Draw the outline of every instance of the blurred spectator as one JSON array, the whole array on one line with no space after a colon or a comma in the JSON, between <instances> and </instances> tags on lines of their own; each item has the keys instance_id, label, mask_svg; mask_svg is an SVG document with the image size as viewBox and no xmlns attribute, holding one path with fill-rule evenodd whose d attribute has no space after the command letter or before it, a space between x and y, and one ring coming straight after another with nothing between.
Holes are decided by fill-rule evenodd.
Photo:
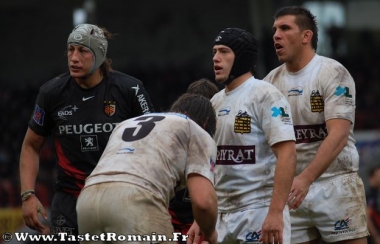
<instances>
[{"instance_id":1,"label":"blurred spectator","mask_svg":"<svg viewBox=\"0 0 380 244\"><path fill-rule=\"evenodd\" d=\"M368 238L368 244L380 244L380 164L372 168L369 172L368 176L369 176L368 182L369 186L366 193L367 203L367 224L370 234Z\"/></svg>"}]
</instances>

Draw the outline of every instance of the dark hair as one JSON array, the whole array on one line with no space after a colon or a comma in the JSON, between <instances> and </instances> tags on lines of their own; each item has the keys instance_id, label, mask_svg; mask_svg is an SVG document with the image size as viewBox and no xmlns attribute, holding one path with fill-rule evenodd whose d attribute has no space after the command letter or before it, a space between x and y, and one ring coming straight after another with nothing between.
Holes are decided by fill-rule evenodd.
<instances>
[{"instance_id":1,"label":"dark hair","mask_svg":"<svg viewBox=\"0 0 380 244\"><path fill-rule=\"evenodd\" d=\"M173 104L170 109L170 112L176 112L181 113L186 115L204 129L213 137L215 133L216 127L216 115L211 103L208 99L203 96L189 93L185 93L178 98Z\"/></svg>"},{"instance_id":2,"label":"dark hair","mask_svg":"<svg viewBox=\"0 0 380 244\"><path fill-rule=\"evenodd\" d=\"M295 22L302 31L306 30L310 30L313 32L313 36L311 42L312 47L315 51L317 50L318 38L318 29L317 25L316 16L311 13L308 9L302 6L287 6L280 9L275 13L274 18L275 19L282 16L289 15L294 15L296 18Z\"/></svg>"},{"instance_id":3,"label":"dark hair","mask_svg":"<svg viewBox=\"0 0 380 244\"><path fill-rule=\"evenodd\" d=\"M102 75L107 78L108 78L109 75L108 74L112 71L112 67L111 66L112 60L110 58L106 57L104 61L99 68L100 70L101 75ZM105 38L108 40L113 38L114 35L105 28L103 27L98 27L103 30Z\"/></svg>"},{"instance_id":4,"label":"dark hair","mask_svg":"<svg viewBox=\"0 0 380 244\"><path fill-rule=\"evenodd\" d=\"M189 93L201 95L207 98L207 99L211 99L218 91L219 93L219 89L216 84L212 82L206 78L202 78L200 79L195 81L190 84L187 89L187 93Z\"/></svg>"}]
</instances>

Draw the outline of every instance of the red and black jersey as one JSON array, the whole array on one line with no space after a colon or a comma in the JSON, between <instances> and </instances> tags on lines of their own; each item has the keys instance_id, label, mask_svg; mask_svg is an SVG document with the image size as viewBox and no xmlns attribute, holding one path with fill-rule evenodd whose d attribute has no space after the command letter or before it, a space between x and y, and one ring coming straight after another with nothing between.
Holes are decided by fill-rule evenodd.
<instances>
[{"instance_id":1,"label":"red and black jersey","mask_svg":"<svg viewBox=\"0 0 380 244\"><path fill-rule=\"evenodd\" d=\"M188 229L192 224L194 220L190 198L187 187L175 193L175 197L170 201L169 206L169 212L172 218L172 223L176 231L177 230Z\"/></svg>"},{"instance_id":2,"label":"red and black jersey","mask_svg":"<svg viewBox=\"0 0 380 244\"><path fill-rule=\"evenodd\" d=\"M55 141L56 153L58 164L58 186L63 190L77 196L83 187L85 179L93 170L101 156L111 133L117 124L127 119L155 111L151 101L141 81L120 72L112 71L100 84L90 89L82 89L68 73L62 74L41 86L36 102L34 111L28 125L35 133L41 136L53 136Z\"/></svg>"}]
</instances>

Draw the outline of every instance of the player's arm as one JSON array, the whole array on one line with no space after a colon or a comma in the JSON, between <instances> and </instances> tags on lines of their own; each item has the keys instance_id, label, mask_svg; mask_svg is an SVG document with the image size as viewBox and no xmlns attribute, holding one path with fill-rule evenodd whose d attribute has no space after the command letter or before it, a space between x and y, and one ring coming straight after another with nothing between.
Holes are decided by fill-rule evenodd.
<instances>
[{"instance_id":1,"label":"player's arm","mask_svg":"<svg viewBox=\"0 0 380 244\"><path fill-rule=\"evenodd\" d=\"M133 112L134 116L138 116L144 114L155 112L155 110L152 102L150 97L143 84L141 81L137 81L135 85L132 90L133 94L134 100Z\"/></svg>"},{"instance_id":2,"label":"player's arm","mask_svg":"<svg viewBox=\"0 0 380 244\"><path fill-rule=\"evenodd\" d=\"M318 149L316 155L307 167L301 174L302 178L307 181L309 185L321 176L326 170L343 149L347 143L349 137L351 122L345 119L329 119L326 123L328 134L327 136Z\"/></svg>"},{"instance_id":3,"label":"player's arm","mask_svg":"<svg viewBox=\"0 0 380 244\"><path fill-rule=\"evenodd\" d=\"M198 174L192 173L188 175L187 184L191 200L194 218L204 236L204 240L209 242L211 244L216 243L217 236L215 227L217 219L217 197L213 186L211 182L206 178Z\"/></svg>"},{"instance_id":4,"label":"player's arm","mask_svg":"<svg viewBox=\"0 0 380 244\"><path fill-rule=\"evenodd\" d=\"M298 208L306 196L310 187L311 183L318 179L326 170L343 149L347 143L350 131L351 121L344 119L329 119L326 123L328 134L318 149L313 159L309 164L295 179L288 199L290 208L294 209Z\"/></svg>"},{"instance_id":5,"label":"player's arm","mask_svg":"<svg viewBox=\"0 0 380 244\"><path fill-rule=\"evenodd\" d=\"M274 188L272 197L267 216L263 223L262 230L262 239L264 243L271 242L273 237L275 243L282 243L283 231L284 227L283 216L283 211L287 201L290 190L292 185L296 164L296 156L295 141L284 141L275 144L271 147L273 151L277 158L277 160L274 177Z\"/></svg>"},{"instance_id":6,"label":"player's arm","mask_svg":"<svg viewBox=\"0 0 380 244\"><path fill-rule=\"evenodd\" d=\"M42 147L46 140L46 137L39 136L32 130L28 128L22 145L20 157L20 162L19 167L20 171L21 193L24 193L31 190L35 190L35 184L39 169L39 154ZM31 228L42 232L45 228L38 218L38 211L42 214L45 219L47 218L46 213L45 213L41 204L34 194L25 194L22 200L22 207L23 215L26 225Z\"/></svg>"}]
</instances>

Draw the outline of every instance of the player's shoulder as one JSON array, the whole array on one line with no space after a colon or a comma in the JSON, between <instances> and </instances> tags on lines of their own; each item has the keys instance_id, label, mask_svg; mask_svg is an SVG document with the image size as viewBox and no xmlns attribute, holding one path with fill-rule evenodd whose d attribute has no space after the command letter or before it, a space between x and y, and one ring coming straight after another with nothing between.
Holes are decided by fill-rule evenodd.
<instances>
[{"instance_id":1,"label":"player's shoulder","mask_svg":"<svg viewBox=\"0 0 380 244\"><path fill-rule=\"evenodd\" d=\"M338 77L343 75L341 74L345 74L349 76L350 76L350 74L343 64L336 60L328 57L317 55L318 61L321 65L321 72L325 72L330 74L333 77Z\"/></svg>"},{"instance_id":2,"label":"player's shoulder","mask_svg":"<svg viewBox=\"0 0 380 244\"><path fill-rule=\"evenodd\" d=\"M134 120L137 118L140 120L140 118L146 118L149 120L154 121L158 121L165 120L165 124L185 124L189 123L190 119L187 115L179 113L173 112L151 112L153 113L149 113L138 116L135 118L131 118L130 120Z\"/></svg>"},{"instance_id":3,"label":"player's shoulder","mask_svg":"<svg viewBox=\"0 0 380 244\"><path fill-rule=\"evenodd\" d=\"M49 94L50 93L54 93L55 91L59 91L65 88L70 79L70 74L71 73L67 72L57 76L43 84L40 88L40 93L45 93Z\"/></svg>"},{"instance_id":4,"label":"player's shoulder","mask_svg":"<svg viewBox=\"0 0 380 244\"><path fill-rule=\"evenodd\" d=\"M255 94L252 96L257 96L255 95L260 94L263 96L275 92L279 92L279 90L272 84L264 80L252 77L252 78L248 81L251 87L250 89L246 89L248 93Z\"/></svg>"},{"instance_id":5,"label":"player's shoulder","mask_svg":"<svg viewBox=\"0 0 380 244\"><path fill-rule=\"evenodd\" d=\"M116 85L116 86L129 88L143 85L142 81L132 76L118 71L113 70L110 72L109 81L112 85Z\"/></svg>"},{"instance_id":6,"label":"player's shoulder","mask_svg":"<svg viewBox=\"0 0 380 244\"><path fill-rule=\"evenodd\" d=\"M225 89L223 89L221 90L215 94L214 95L210 100L212 104L213 103L222 98L223 96L224 93L225 95Z\"/></svg>"},{"instance_id":7,"label":"player's shoulder","mask_svg":"<svg viewBox=\"0 0 380 244\"><path fill-rule=\"evenodd\" d=\"M282 73L286 71L286 69L285 64L283 64L271 70L263 79L265 81L272 82L274 77L276 77Z\"/></svg>"},{"instance_id":8,"label":"player's shoulder","mask_svg":"<svg viewBox=\"0 0 380 244\"><path fill-rule=\"evenodd\" d=\"M335 68L343 69L341 68L345 69L344 65L338 61L334 59L328 57L317 55L317 57L322 66L327 69L337 69Z\"/></svg>"}]
</instances>

